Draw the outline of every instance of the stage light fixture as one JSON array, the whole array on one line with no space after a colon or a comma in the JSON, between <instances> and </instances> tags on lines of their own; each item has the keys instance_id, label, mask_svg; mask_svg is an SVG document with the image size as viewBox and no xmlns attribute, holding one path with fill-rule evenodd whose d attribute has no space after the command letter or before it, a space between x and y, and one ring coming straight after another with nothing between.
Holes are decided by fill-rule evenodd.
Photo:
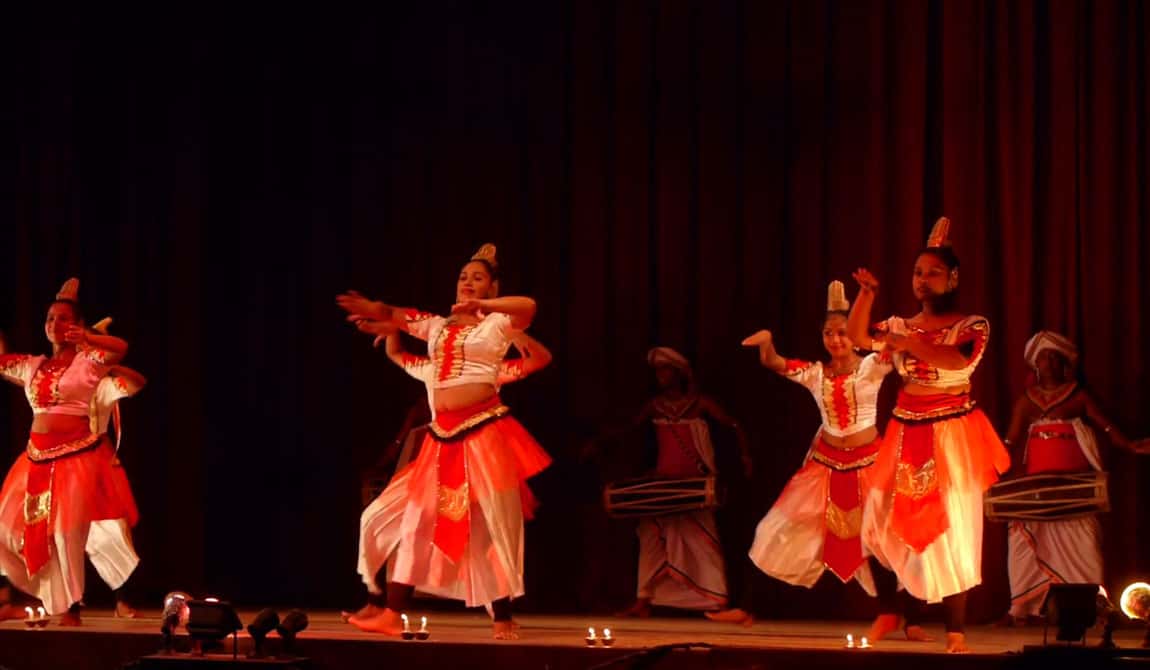
<instances>
[{"instance_id":1,"label":"stage light fixture","mask_svg":"<svg viewBox=\"0 0 1150 670\"><path fill-rule=\"evenodd\" d=\"M198 655L202 655L204 643L217 642L232 634L233 638L233 657L237 651L235 634L244 627L239 617L231 605L216 598L206 598L202 600L193 600L188 602L189 615L186 627L195 647L194 651Z\"/></svg>"},{"instance_id":2,"label":"stage light fixture","mask_svg":"<svg viewBox=\"0 0 1150 670\"><path fill-rule=\"evenodd\" d=\"M263 646L267 635L281 624L278 614L270 608L266 608L258 613L255 618L246 628L253 641L253 650L249 657L256 658L263 658Z\"/></svg>"},{"instance_id":3,"label":"stage light fixture","mask_svg":"<svg viewBox=\"0 0 1150 670\"><path fill-rule=\"evenodd\" d=\"M1098 584L1051 584L1041 610L1046 616L1046 626L1044 630L1044 645L1047 639L1047 632L1050 626L1057 627L1056 640L1067 642L1085 642L1085 632L1096 623L1098 611L1098 598L1100 593Z\"/></svg>"},{"instance_id":4,"label":"stage light fixture","mask_svg":"<svg viewBox=\"0 0 1150 670\"><path fill-rule=\"evenodd\" d=\"M1146 621L1150 618L1150 584L1143 582L1136 582L1129 585L1123 590L1120 600L1120 605L1123 612L1128 618Z\"/></svg>"},{"instance_id":5,"label":"stage light fixture","mask_svg":"<svg viewBox=\"0 0 1150 670\"><path fill-rule=\"evenodd\" d=\"M1138 620L1145 623L1150 622L1150 584L1143 582L1136 582L1129 585L1123 590L1119 604L1124 614L1131 619ZM1150 649L1150 627L1148 627L1141 646Z\"/></svg>"},{"instance_id":6,"label":"stage light fixture","mask_svg":"<svg viewBox=\"0 0 1150 670\"><path fill-rule=\"evenodd\" d=\"M163 602L161 633L163 637L163 653L172 653L176 629L182 624L186 623L188 616L188 603L192 598L184 592L175 591L166 595Z\"/></svg>"}]
</instances>

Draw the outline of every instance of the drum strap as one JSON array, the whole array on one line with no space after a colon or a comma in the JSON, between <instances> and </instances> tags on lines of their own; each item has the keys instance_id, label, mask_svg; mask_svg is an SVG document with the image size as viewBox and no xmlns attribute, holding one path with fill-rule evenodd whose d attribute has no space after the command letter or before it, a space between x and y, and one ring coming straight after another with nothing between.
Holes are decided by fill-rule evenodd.
<instances>
[{"instance_id":1,"label":"drum strap","mask_svg":"<svg viewBox=\"0 0 1150 670\"><path fill-rule=\"evenodd\" d=\"M695 459L697 468L702 475L711 475L711 470L704 461L701 456L693 441L689 442L680 434L680 430L685 430L690 431L690 424L685 422L677 421L667 423L668 432L672 435L678 446L686 455Z\"/></svg>"}]
</instances>

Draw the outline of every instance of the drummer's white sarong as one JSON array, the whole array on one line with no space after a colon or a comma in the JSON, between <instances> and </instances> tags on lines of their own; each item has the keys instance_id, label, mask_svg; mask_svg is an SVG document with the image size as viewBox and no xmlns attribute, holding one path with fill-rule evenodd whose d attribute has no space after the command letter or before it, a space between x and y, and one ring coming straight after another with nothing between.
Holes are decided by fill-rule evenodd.
<instances>
[{"instance_id":1,"label":"drummer's white sarong","mask_svg":"<svg viewBox=\"0 0 1150 670\"><path fill-rule=\"evenodd\" d=\"M1011 614L1016 617L1038 616L1050 583L1088 583L1101 584L1103 577L1103 565L1101 551L1101 530L1097 517L1092 515L1075 519L1052 521L1012 521L1009 526L1009 574L1011 589Z\"/></svg>"},{"instance_id":2,"label":"drummer's white sarong","mask_svg":"<svg viewBox=\"0 0 1150 670\"><path fill-rule=\"evenodd\" d=\"M694 512L644 518L639 523L637 531L640 544L638 574L638 597L650 599L652 604L685 609L710 610L724 607L728 600L722 552L713 512L708 511Z\"/></svg>"}]
</instances>

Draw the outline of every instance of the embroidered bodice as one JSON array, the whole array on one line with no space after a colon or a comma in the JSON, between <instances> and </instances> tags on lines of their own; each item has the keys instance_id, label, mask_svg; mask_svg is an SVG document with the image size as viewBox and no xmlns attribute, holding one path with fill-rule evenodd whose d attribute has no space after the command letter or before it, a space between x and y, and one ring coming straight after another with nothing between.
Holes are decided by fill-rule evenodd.
<instances>
[{"instance_id":1,"label":"embroidered bodice","mask_svg":"<svg viewBox=\"0 0 1150 670\"><path fill-rule=\"evenodd\" d=\"M880 360L879 355L871 354L864 357L853 372L839 375L828 374L823 364L788 359L783 375L807 388L814 397L822 416L824 432L835 437L843 437L860 432L876 425L877 419L877 400L883 379L892 369L891 364Z\"/></svg>"},{"instance_id":2,"label":"embroidered bodice","mask_svg":"<svg viewBox=\"0 0 1150 670\"><path fill-rule=\"evenodd\" d=\"M402 356L401 366L408 375L430 386L435 384L435 365L429 357L416 355L404 352ZM497 377L497 387L520 380L524 375L524 358L501 360Z\"/></svg>"},{"instance_id":3,"label":"embroidered bodice","mask_svg":"<svg viewBox=\"0 0 1150 670\"><path fill-rule=\"evenodd\" d=\"M50 414L80 416L89 416L92 398L100 381L107 373L106 354L103 350L81 346L69 364L61 365L43 355L9 354L0 356L0 375L9 381L23 386L30 406L35 414Z\"/></svg>"},{"instance_id":4,"label":"embroidered bodice","mask_svg":"<svg viewBox=\"0 0 1150 670\"><path fill-rule=\"evenodd\" d=\"M978 315L970 315L947 327L927 331L910 326L902 317L891 317L877 326L878 331L905 335L914 333L934 344L959 346L970 345L969 352L963 351L968 365L956 370L940 369L905 351L894 352L891 356L895 369L905 382L911 382L922 386L942 389L969 384L972 375L982 359L989 336L989 324L986 318Z\"/></svg>"},{"instance_id":5,"label":"embroidered bodice","mask_svg":"<svg viewBox=\"0 0 1150 670\"><path fill-rule=\"evenodd\" d=\"M489 313L478 324L458 324L441 317L419 312L410 311L405 314L405 328L411 334L427 341L429 357L434 367L431 385L437 389L476 383L485 383L497 387L504 357L510 345L508 334L511 329L511 317L501 313Z\"/></svg>"}]
</instances>

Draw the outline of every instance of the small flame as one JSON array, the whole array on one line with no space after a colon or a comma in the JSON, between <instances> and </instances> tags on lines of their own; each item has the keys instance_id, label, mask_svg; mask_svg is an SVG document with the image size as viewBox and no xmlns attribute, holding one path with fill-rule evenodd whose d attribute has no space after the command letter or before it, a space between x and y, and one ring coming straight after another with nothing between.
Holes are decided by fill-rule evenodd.
<instances>
[{"instance_id":1,"label":"small flame","mask_svg":"<svg viewBox=\"0 0 1150 670\"><path fill-rule=\"evenodd\" d=\"M609 628L604 628L603 633L604 638L609 639L611 638L611 632Z\"/></svg>"},{"instance_id":2,"label":"small flame","mask_svg":"<svg viewBox=\"0 0 1150 670\"><path fill-rule=\"evenodd\" d=\"M596 635L594 627L589 627L588 630L588 638L592 638L596 637Z\"/></svg>"}]
</instances>

